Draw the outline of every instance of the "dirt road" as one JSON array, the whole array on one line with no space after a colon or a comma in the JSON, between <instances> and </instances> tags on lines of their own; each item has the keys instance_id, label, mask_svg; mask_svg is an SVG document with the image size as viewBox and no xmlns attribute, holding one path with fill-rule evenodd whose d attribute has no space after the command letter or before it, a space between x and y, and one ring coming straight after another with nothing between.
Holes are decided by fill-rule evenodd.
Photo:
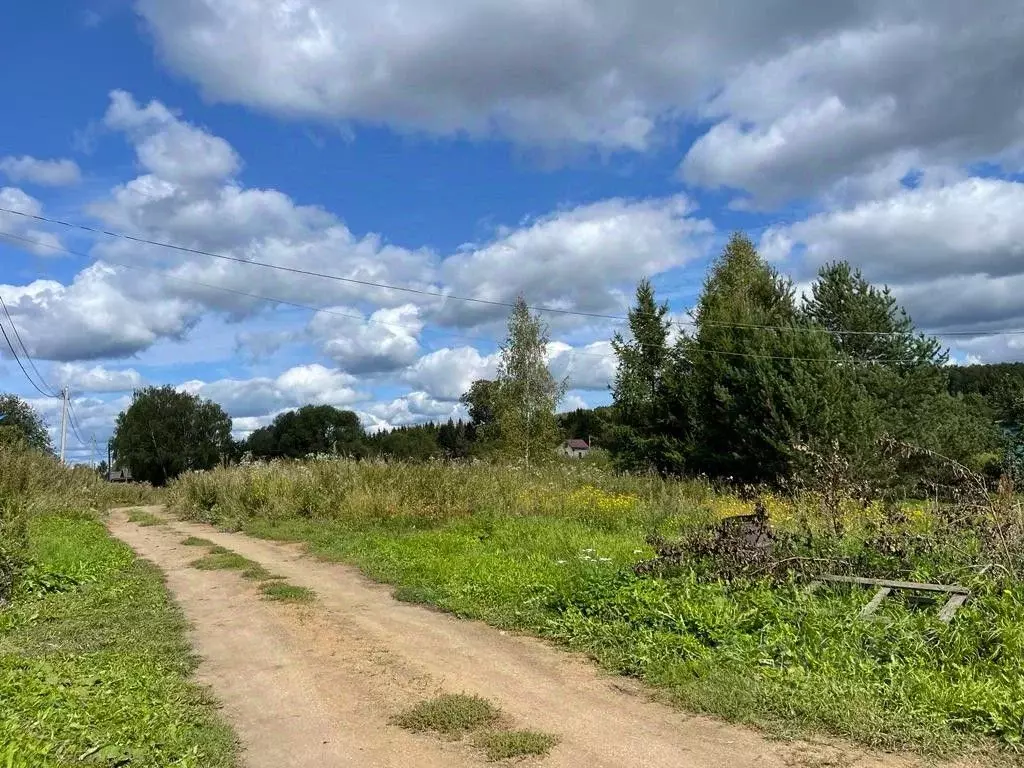
<instances>
[{"instance_id":1,"label":"dirt road","mask_svg":"<svg viewBox=\"0 0 1024 768\"><path fill-rule=\"evenodd\" d=\"M113 512L109 524L112 532L166 572L168 587L192 624L192 641L201 659L198 680L211 686L244 744L243 763L249 768L311 768L399 766L403 768L486 765L482 755L468 746L408 732L390 724L389 719L407 706L439 693L472 693L492 700L511 716L515 726L556 733L562 740L547 757L529 759L528 764L556 768L745 768L813 768L817 766L892 768L917 764L899 757L866 754L836 745L772 742L751 730L685 714L649 700L637 684L602 674L592 665L531 638L517 636L392 599L389 588L369 582L357 570L305 556L301 547L216 531L213 527L172 521L166 526L141 527L128 522L124 511ZM203 553L180 543L189 534L205 538L255 561L292 583L315 590L317 598L310 606L287 606L262 600L255 586L232 571L199 571L188 565Z\"/></svg>"}]
</instances>

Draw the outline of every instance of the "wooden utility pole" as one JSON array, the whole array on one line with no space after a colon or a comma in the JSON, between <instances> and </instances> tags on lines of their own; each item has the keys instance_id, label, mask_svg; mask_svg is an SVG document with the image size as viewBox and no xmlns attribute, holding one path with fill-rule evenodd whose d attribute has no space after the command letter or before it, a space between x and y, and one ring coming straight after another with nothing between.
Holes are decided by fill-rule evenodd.
<instances>
[{"instance_id":1,"label":"wooden utility pole","mask_svg":"<svg viewBox=\"0 0 1024 768\"><path fill-rule=\"evenodd\" d=\"M68 386L61 389L62 403L61 424L60 441L60 459L61 463L65 463L66 447L67 424L68 410L69 390Z\"/></svg>"}]
</instances>

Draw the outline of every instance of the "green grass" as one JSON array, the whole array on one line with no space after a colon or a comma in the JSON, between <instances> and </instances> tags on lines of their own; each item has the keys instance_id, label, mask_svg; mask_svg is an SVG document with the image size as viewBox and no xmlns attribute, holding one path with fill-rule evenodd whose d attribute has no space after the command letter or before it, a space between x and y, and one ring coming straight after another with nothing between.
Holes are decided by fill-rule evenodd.
<instances>
[{"instance_id":1,"label":"green grass","mask_svg":"<svg viewBox=\"0 0 1024 768\"><path fill-rule=\"evenodd\" d=\"M248 580L259 581L267 581L281 579L282 577L275 575L268 571L261 565L257 563L253 563L240 572L242 577Z\"/></svg>"},{"instance_id":2,"label":"green grass","mask_svg":"<svg viewBox=\"0 0 1024 768\"><path fill-rule=\"evenodd\" d=\"M266 599L282 602L293 603L308 603L315 599L315 592L307 588L290 584L280 581L269 581L266 583L262 584L260 588L263 595Z\"/></svg>"},{"instance_id":3,"label":"green grass","mask_svg":"<svg viewBox=\"0 0 1024 768\"><path fill-rule=\"evenodd\" d=\"M43 579L28 578L13 606L0 614L0 767L11 768L53 768L70 765L146 768L225 768L236 765L234 739L204 691L187 681L196 663L185 641L185 620L168 599L159 571L134 557L126 546L111 539L98 521L84 517L35 516L29 524L30 555Z\"/></svg>"},{"instance_id":4,"label":"green grass","mask_svg":"<svg viewBox=\"0 0 1024 768\"><path fill-rule=\"evenodd\" d=\"M324 461L229 469L184 478L169 490L176 513L234 527L267 538L306 542L319 556L359 565L370 577L395 586L396 596L500 627L531 632L591 656L607 669L641 679L682 708L760 726L784 736L830 733L884 749L907 748L939 756L1001 747L985 757L986 765L1014 755L1024 739L1024 701L1017 672L1024 664L1024 584L997 583L961 570L956 577L976 591L949 626L937 621L935 609L916 611L897 598L885 601L878 622L859 621L856 616L871 594L857 589L828 590L809 598L798 583L720 582L689 565L664 578L634 577L630 566L653 555L644 538L652 530L672 533L722 514L749 511L750 504L696 484L599 474L592 468L513 472L493 467L352 463ZM951 549L925 547L913 570L899 575L915 580L937 579L951 562ZM852 537L840 543L852 553L859 544Z\"/></svg>"},{"instance_id":5,"label":"green grass","mask_svg":"<svg viewBox=\"0 0 1024 768\"><path fill-rule=\"evenodd\" d=\"M190 546L207 547L211 548L215 546L213 542L207 539L192 536L188 536L181 543L186 546Z\"/></svg>"},{"instance_id":6,"label":"green grass","mask_svg":"<svg viewBox=\"0 0 1024 768\"><path fill-rule=\"evenodd\" d=\"M191 566L200 570L245 570L255 565L252 561L236 553L227 551L223 552L214 552L198 559L192 562Z\"/></svg>"},{"instance_id":7,"label":"green grass","mask_svg":"<svg viewBox=\"0 0 1024 768\"><path fill-rule=\"evenodd\" d=\"M138 508L130 510L128 514L128 521L145 527L165 524L167 520L144 509Z\"/></svg>"},{"instance_id":8,"label":"green grass","mask_svg":"<svg viewBox=\"0 0 1024 768\"><path fill-rule=\"evenodd\" d=\"M495 761L530 756L544 756L560 741L557 736L541 732L529 730L498 730L481 733L474 740L474 745L483 750L490 761Z\"/></svg>"},{"instance_id":9,"label":"green grass","mask_svg":"<svg viewBox=\"0 0 1024 768\"><path fill-rule=\"evenodd\" d=\"M196 560L191 563L192 567L202 570L239 570L244 579L256 581L268 581L282 578L268 571L260 564L221 546L213 546L207 555ZM205 539L195 539L195 542L205 542ZM184 543L188 543L187 539Z\"/></svg>"},{"instance_id":10,"label":"green grass","mask_svg":"<svg viewBox=\"0 0 1024 768\"><path fill-rule=\"evenodd\" d=\"M411 708L393 718L393 723L399 726L415 732L431 731L452 739L462 738L467 733L491 726L500 718L500 709L482 697L463 694L446 694L419 703Z\"/></svg>"}]
</instances>

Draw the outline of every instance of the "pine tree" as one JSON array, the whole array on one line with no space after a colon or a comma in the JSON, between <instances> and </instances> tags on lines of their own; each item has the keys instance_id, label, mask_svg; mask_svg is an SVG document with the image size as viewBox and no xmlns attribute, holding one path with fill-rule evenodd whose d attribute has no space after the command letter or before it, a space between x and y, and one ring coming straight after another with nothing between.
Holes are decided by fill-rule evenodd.
<instances>
[{"instance_id":1,"label":"pine tree","mask_svg":"<svg viewBox=\"0 0 1024 768\"><path fill-rule=\"evenodd\" d=\"M493 406L499 434L499 443L502 453L511 458L523 458L528 466L533 462L545 461L552 457L560 435L555 409L565 392L565 382L556 382L547 367L548 328L539 316L532 315L524 299L519 296L509 319L507 340L502 347Z\"/></svg>"}]
</instances>

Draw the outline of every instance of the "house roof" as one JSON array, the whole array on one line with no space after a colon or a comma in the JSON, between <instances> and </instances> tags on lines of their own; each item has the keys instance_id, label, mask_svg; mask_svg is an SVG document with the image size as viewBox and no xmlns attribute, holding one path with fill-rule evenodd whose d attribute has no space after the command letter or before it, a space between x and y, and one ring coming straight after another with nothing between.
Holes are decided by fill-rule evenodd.
<instances>
[{"instance_id":1,"label":"house roof","mask_svg":"<svg viewBox=\"0 0 1024 768\"><path fill-rule=\"evenodd\" d=\"M584 450L589 449L589 445L586 440L580 439L571 439L565 442L570 449L575 449Z\"/></svg>"}]
</instances>

